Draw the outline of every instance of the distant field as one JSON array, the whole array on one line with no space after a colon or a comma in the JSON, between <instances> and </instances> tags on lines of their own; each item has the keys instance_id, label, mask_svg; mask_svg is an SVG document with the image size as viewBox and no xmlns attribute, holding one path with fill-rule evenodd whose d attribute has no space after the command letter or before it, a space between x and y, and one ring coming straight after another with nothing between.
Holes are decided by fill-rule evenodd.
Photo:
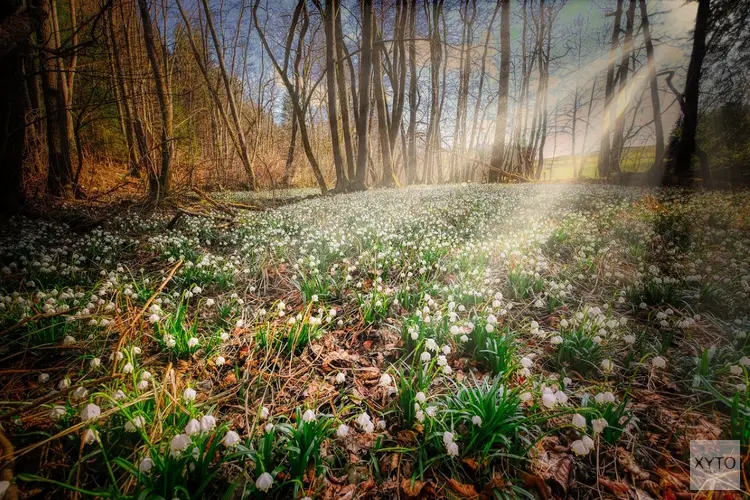
<instances>
[{"instance_id":1,"label":"distant field","mask_svg":"<svg viewBox=\"0 0 750 500\"><path fill-rule=\"evenodd\" d=\"M633 147L625 149L621 161L621 169L625 172L633 172L646 171L653 165L655 157L655 146L644 146L642 147ZM573 156L568 155L566 156L559 156L552 159L545 159L545 169L542 175L542 180L561 180L575 178ZM594 152L586 155L584 158L583 176L590 178L598 178L597 170L598 152ZM580 165L580 155L575 157L576 165Z\"/></svg>"}]
</instances>

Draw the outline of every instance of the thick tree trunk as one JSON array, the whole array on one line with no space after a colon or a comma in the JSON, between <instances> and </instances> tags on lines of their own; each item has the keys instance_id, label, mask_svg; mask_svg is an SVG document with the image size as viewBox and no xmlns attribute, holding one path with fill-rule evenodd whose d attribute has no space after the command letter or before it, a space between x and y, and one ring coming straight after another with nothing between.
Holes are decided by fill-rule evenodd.
<instances>
[{"instance_id":1,"label":"thick tree trunk","mask_svg":"<svg viewBox=\"0 0 750 500\"><path fill-rule=\"evenodd\" d=\"M696 137L698 121L698 108L700 93L700 82L703 62L706 51L706 39L710 14L710 0L698 0L698 7L695 25L692 50L683 97L684 104L683 113L682 129L675 160L675 173L680 177L690 177L692 157L696 150ZM704 167L703 175L706 177L708 173ZM710 179L704 178L705 183Z\"/></svg>"},{"instance_id":2,"label":"thick tree trunk","mask_svg":"<svg viewBox=\"0 0 750 500\"><path fill-rule=\"evenodd\" d=\"M417 90L416 47L416 22L417 0L408 0L409 6L409 88L408 96L409 106L409 123L407 131L408 140L407 163L407 184L412 184L416 181L417 167L416 136Z\"/></svg>"},{"instance_id":3,"label":"thick tree trunk","mask_svg":"<svg viewBox=\"0 0 750 500\"><path fill-rule=\"evenodd\" d=\"M507 111L509 84L510 68L510 0L497 0L502 4L501 15L501 59L497 113L493 152L491 163L492 169L489 174L489 182L496 182L500 180L500 173L503 169L503 165L505 153L505 140L507 121Z\"/></svg>"}]
</instances>

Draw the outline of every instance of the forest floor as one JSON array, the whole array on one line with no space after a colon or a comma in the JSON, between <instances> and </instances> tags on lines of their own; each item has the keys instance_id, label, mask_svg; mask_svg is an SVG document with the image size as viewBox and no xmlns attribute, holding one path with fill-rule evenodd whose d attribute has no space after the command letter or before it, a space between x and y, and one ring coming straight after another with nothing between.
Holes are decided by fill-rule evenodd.
<instances>
[{"instance_id":1,"label":"forest floor","mask_svg":"<svg viewBox=\"0 0 750 500\"><path fill-rule=\"evenodd\" d=\"M236 193L176 219L173 213L121 213L92 229L18 217L5 224L0 233L0 465L8 496L17 486L23 498L409 498L689 498L689 442L698 439L737 439L745 454L750 436L750 318L750 193L550 184L530 185L414 187L307 199L271 210L249 212L226 202L263 206L263 195Z\"/></svg>"}]
</instances>

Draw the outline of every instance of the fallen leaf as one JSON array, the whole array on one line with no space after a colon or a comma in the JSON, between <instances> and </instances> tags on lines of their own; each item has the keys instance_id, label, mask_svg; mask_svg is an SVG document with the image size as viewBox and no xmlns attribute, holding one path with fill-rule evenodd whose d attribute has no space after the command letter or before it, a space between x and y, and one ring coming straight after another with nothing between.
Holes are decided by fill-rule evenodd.
<instances>
[{"instance_id":1,"label":"fallen leaf","mask_svg":"<svg viewBox=\"0 0 750 500\"><path fill-rule=\"evenodd\" d=\"M536 450L538 454L532 462L532 469L546 481L554 481L566 494L569 483L569 476L573 459L560 444L559 439L553 436L542 440L537 446Z\"/></svg>"},{"instance_id":2,"label":"fallen leaf","mask_svg":"<svg viewBox=\"0 0 750 500\"><path fill-rule=\"evenodd\" d=\"M473 471L477 470L479 465L475 459L471 458L466 458L462 460L463 463Z\"/></svg>"},{"instance_id":3,"label":"fallen leaf","mask_svg":"<svg viewBox=\"0 0 750 500\"><path fill-rule=\"evenodd\" d=\"M424 482L416 480L414 481L408 478L403 478L401 482L401 489L407 497L414 498L418 497L425 484Z\"/></svg>"},{"instance_id":4,"label":"fallen leaf","mask_svg":"<svg viewBox=\"0 0 750 500\"><path fill-rule=\"evenodd\" d=\"M507 485L506 481L502 478L500 474L494 474L490 481L484 486L480 495L481 500L493 500L496 498L495 493L496 490L503 490Z\"/></svg>"},{"instance_id":5,"label":"fallen leaf","mask_svg":"<svg viewBox=\"0 0 750 500\"><path fill-rule=\"evenodd\" d=\"M629 489L629 485L620 481L613 481L606 478L600 477L598 480L599 485L603 487L604 489L618 497L626 496Z\"/></svg>"},{"instance_id":6,"label":"fallen leaf","mask_svg":"<svg viewBox=\"0 0 750 500\"><path fill-rule=\"evenodd\" d=\"M543 500L548 500L551 496L551 490L549 486L539 475L522 472L521 475L524 485L528 489L536 489L542 499Z\"/></svg>"},{"instance_id":7,"label":"fallen leaf","mask_svg":"<svg viewBox=\"0 0 750 500\"><path fill-rule=\"evenodd\" d=\"M644 480L649 479L650 475L641 468L633 456L626 450L624 448L618 447L617 452L618 460L621 466L627 471L637 480Z\"/></svg>"},{"instance_id":8,"label":"fallen leaf","mask_svg":"<svg viewBox=\"0 0 750 500\"><path fill-rule=\"evenodd\" d=\"M474 498L478 497L478 493L473 485L459 482L451 477L448 482L449 487L454 491L460 496L466 498Z\"/></svg>"}]
</instances>

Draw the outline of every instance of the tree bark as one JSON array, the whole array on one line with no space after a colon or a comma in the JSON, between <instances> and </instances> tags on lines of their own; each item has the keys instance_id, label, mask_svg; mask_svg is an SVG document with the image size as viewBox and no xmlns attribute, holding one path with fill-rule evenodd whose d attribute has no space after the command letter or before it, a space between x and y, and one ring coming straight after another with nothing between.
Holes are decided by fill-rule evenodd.
<instances>
[{"instance_id":1,"label":"tree bark","mask_svg":"<svg viewBox=\"0 0 750 500\"><path fill-rule=\"evenodd\" d=\"M504 158L505 154L505 140L507 121L507 111L509 84L510 68L510 0L497 0L502 4L501 15L501 59L497 113L493 152L491 163L493 168L490 172L488 177L490 182L498 182L500 179L500 173L503 169Z\"/></svg>"},{"instance_id":2,"label":"tree bark","mask_svg":"<svg viewBox=\"0 0 750 500\"><path fill-rule=\"evenodd\" d=\"M416 54L416 22L417 0L407 0L409 7L409 88L408 96L409 106L409 123L407 131L408 140L407 163L407 184L412 184L416 181L417 167L416 137L417 89Z\"/></svg>"},{"instance_id":3,"label":"tree bark","mask_svg":"<svg viewBox=\"0 0 750 500\"><path fill-rule=\"evenodd\" d=\"M378 39L373 48L373 91L377 114L378 132L379 141L383 174L380 184L381 187L393 187L396 183L392 163L390 143L390 136L388 130L388 113L383 86L382 54L384 49L382 39L379 35ZM374 32L377 33L377 29L374 22Z\"/></svg>"},{"instance_id":4,"label":"tree bark","mask_svg":"<svg viewBox=\"0 0 750 500\"><path fill-rule=\"evenodd\" d=\"M661 110L659 91L656 73L654 55L654 48L651 36L649 19L646 0L639 0L641 17L641 25L643 32L647 55L648 73L655 133L655 162L649 174L652 180L662 179L663 174L664 150L664 135Z\"/></svg>"},{"instance_id":5,"label":"tree bark","mask_svg":"<svg viewBox=\"0 0 750 500\"><path fill-rule=\"evenodd\" d=\"M336 59L335 53L337 42L335 35L335 7L334 0L325 0L325 17L324 21L325 25L324 29L326 38L326 66L328 117L331 139L332 152L333 156L336 176L336 185L334 190L341 193L345 188L347 180L346 178L340 144L337 105Z\"/></svg>"},{"instance_id":6,"label":"tree bark","mask_svg":"<svg viewBox=\"0 0 750 500\"><path fill-rule=\"evenodd\" d=\"M359 58L359 88L358 92L359 108L357 120L358 149L357 154L357 169L354 181L350 183L349 190L364 190L368 163L368 124L370 112L370 102L371 96L370 85L372 65L373 35L373 5L372 0L362 0L361 6L362 14L362 47Z\"/></svg>"},{"instance_id":7,"label":"tree bark","mask_svg":"<svg viewBox=\"0 0 750 500\"><path fill-rule=\"evenodd\" d=\"M333 4L335 13L334 16L336 48L336 76L337 86L341 116L341 124L347 168L347 177L352 180L355 176L355 161L353 144L351 134L348 99L345 74L346 70L344 41L341 17L341 9L340 0L331 0ZM352 74L352 80L355 74Z\"/></svg>"},{"instance_id":8,"label":"tree bark","mask_svg":"<svg viewBox=\"0 0 750 500\"><path fill-rule=\"evenodd\" d=\"M620 163L620 159L624 145L624 140L623 136L624 130L625 114L624 109L620 109L619 98L625 98L625 107L628 101L626 96L629 67L629 62L633 48L633 34L635 10L637 0L630 0L626 18L626 29L621 58L619 73L619 89L613 99L613 112L616 116L615 125L611 149L611 159L610 170L618 174L621 174Z\"/></svg>"},{"instance_id":9,"label":"tree bark","mask_svg":"<svg viewBox=\"0 0 750 500\"><path fill-rule=\"evenodd\" d=\"M605 100L603 114L602 134L598 162L598 172L600 178L605 178L609 176L610 170L610 139L609 134L611 105L614 92L614 78L616 55L617 47L619 43L619 37L622 12L622 6L623 0L617 0L609 54L609 60L606 79L605 96Z\"/></svg>"}]
</instances>

